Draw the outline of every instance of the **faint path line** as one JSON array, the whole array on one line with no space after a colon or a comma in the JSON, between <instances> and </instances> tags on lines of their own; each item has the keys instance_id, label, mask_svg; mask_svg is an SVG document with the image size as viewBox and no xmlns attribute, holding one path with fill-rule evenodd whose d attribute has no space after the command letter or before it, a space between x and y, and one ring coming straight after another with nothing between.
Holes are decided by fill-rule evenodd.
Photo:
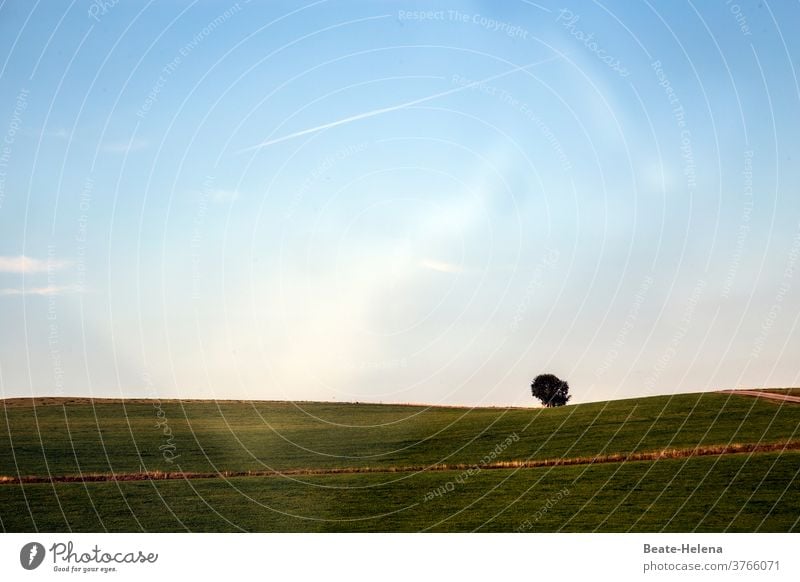
<instances>
[{"instance_id":1,"label":"faint path line","mask_svg":"<svg viewBox=\"0 0 800 582\"><path fill-rule=\"evenodd\" d=\"M526 69L553 61L561 57L557 55L524 66L516 67L498 74L461 86L399 104L369 111L340 119L259 143L236 151L236 155L256 150L285 141L355 121L410 107L452 94L460 92L478 85L492 81Z\"/></svg>"},{"instance_id":2,"label":"faint path line","mask_svg":"<svg viewBox=\"0 0 800 582\"><path fill-rule=\"evenodd\" d=\"M621 453L581 457L502 461L486 464L441 464L426 466L378 467L343 467L335 468L238 471L206 472L163 472L157 471L134 473L67 475L50 477L40 476L28 476L18 477L0 476L0 485L7 484L63 483L176 480L251 477L336 475L375 473L433 472L461 471L476 467L482 470L533 468L665 460L682 458L764 452L778 452L800 450L800 439L781 442L767 443L747 443L699 446L690 448L672 449L634 453Z\"/></svg>"},{"instance_id":3,"label":"faint path line","mask_svg":"<svg viewBox=\"0 0 800 582\"><path fill-rule=\"evenodd\" d=\"M800 403L800 396L795 396L788 394L761 391L759 390L722 390L721 393L742 395L747 396L751 396L766 399L792 403Z\"/></svg>"}]
</instances>

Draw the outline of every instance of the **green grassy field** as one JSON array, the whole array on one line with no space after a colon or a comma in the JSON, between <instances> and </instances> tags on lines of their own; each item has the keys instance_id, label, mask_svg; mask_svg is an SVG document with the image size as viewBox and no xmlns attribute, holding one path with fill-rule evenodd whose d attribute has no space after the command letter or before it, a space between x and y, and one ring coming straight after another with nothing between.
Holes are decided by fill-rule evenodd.
<instances>
[{"instance_id":1,"label":"green grassy field","mask_svg":"<svg viewBox=\"0 0 800 582\"><path fill-rule=\"evenodd\" d=\"M545 469L483 471L461 484L442 473L345 475L306 477L299 482L276 478L205 479L185 481L56 484L0 488L3 526L9 531L361 531L671 531L797 531L800 512L800 453L768 454L719 457ZM450 492L425 502L425 493L450 481L455 485Z\"/></svg>"},{"instance_id":2,"label":"green grassy field","mask_svg":"<svg viewBox=\"0 0 800 582\"><path fill-rule=\"evenodd\" d=\"M796 531L800 529L800 452L762 453L528 469L481 469L482 461L495 449L494 461L565 458L714 445L800 440L800 406L736 395L705 393L583 404L556 409L444 408L387 405L261 402L96 402L54 400L6 402L0 409L0 476L55 476L166 471L207 472L276 469L385 468L381 473L282 476L95 483L0 484L0 525L4 531L468 531ZM402 472L403 467L461 463L481 470Z\"/></svg>"}]
</instances>

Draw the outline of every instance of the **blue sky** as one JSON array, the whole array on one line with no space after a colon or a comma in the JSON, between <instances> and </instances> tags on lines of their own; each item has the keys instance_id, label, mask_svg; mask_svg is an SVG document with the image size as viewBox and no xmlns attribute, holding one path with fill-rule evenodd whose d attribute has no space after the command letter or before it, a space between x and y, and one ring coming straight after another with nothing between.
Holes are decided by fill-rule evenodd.
<instances>
[{"instance_id":1,"label":"blue sky","mask_svg":"<svg viewBox=\"0 0 800 582\"><path fill-rule=\"evenodd\" d=\"M61 3L3 2L0 9L0 394L191 397L528 405L531 378L550 371L570 381L575 402L744 386L798 385L800 212L798 44L790 26L799 18L797 3L585 2L140 2L122 1Z\"/></svg>"}]
</instances>

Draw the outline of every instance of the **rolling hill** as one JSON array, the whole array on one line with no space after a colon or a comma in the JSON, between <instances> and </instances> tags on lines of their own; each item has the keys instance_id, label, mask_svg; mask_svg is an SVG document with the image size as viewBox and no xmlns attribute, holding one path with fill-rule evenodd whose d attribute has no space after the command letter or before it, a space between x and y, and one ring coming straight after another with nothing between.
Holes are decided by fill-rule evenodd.
<instances>
[{"instance_id":1,"label":"rolling hill","mask_svg":"<svg viewBox=\"0 0 800 582\"><path fill-rule=\"evenodd\" d=\"M426 407L422 406L296 402L97 400L54 398L4 400L0 417L0 525L4 531L712 531L797 531L800 512L800 405L728 393L698 393L582 404L555 409Z\"/></svg>"}]
</instances>

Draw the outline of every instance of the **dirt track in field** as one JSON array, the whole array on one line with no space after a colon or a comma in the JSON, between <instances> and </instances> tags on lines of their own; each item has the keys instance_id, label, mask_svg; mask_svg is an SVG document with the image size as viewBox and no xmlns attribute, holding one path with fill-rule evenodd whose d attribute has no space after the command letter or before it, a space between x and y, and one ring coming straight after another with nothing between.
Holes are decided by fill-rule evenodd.
<instances>
[{"instance_id":1,"label":"dirt track in field","mask_svg":"<svg viewBox=\"0 0 800 582\"><path fill-rule=\"evenodd\" d=\"M757 390L722 390L721 393L741 395L761 398L771 400L793 403L800 403L800 396L794 396L789 394L785 394L773 392L769 392Z\"/></svg>"},{"instance_id":2,"label":"dirt track in field","mask_svg":"<svg viewBox=\"0 0 800 582\"><path fill-rule=\"evenodd\" d=\"M449 471L541 468L548 467L663 460L704 456L716 456L733 454L792 451L800 450L800 440L782 442L764 443L733 443L725 445L712 445L689 448L603 455L588 457L576 457L504 461L485 464L464 464L396 467L355 467L303 469L208 472L204 473L179 471L171 472L156 471L132 473L97 473L77 475L43 476L0 476L0 485L48 483L75 483L98 482L176 480L254 477L334 475L370 473L411 473Z\"/></svg>"}]
</instances>

